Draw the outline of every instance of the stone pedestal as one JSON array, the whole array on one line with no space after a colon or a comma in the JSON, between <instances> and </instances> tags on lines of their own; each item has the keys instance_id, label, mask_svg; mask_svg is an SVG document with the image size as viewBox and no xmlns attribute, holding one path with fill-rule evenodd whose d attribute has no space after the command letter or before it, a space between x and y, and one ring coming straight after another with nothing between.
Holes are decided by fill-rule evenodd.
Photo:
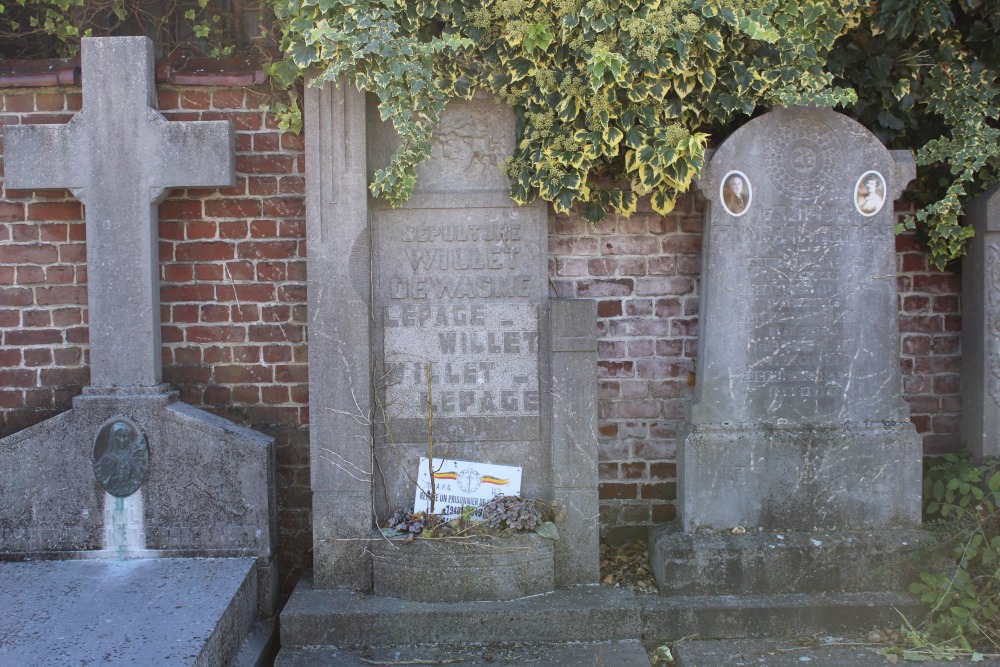
<instances>
[{"instance_id":1,"label":"stone pedestal","mask_svg":"<svg viewBox=\"0 0 1000 667\"><path fill-rule=\"evenodd\" d=\"M404 544L399 540L376 539L372 546L374 565L374 591L376 595L420 602L456 602L509 600L553 591L555 586L553 563L553 542L531 532L496 538L480 537L457 540L419 540Z\"/></svg>"}]
</instances>

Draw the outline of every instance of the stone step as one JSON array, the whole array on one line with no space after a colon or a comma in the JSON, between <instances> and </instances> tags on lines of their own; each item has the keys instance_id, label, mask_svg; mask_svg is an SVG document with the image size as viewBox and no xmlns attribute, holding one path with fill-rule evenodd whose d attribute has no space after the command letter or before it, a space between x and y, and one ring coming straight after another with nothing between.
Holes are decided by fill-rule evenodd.
<instances>
[{"instance_id":1,"label":"stone step","mask_svg":"<svg viewBox=\"0 0 1000 667\"><path fill-rule=\"evenodd\" d=\"M678 667L883 667L888 664L887 657L878 654L879 646L857 641L834 640L804 643L764 639L738 640L704 640L680 642L674 646L673 653ZM971 662L966 658L953 661L935 660L923 661L918 664L930 667L953 667ZM1000 659L988 658L974 664L986 667L1000 667ZM912 664L901 660L899 664Z\"/></svg>"},{"instance_id":2,"label":"stone step","mask_svg":"<svg viewBox=\"0 0 1000 667\"><path fill-rule=\"evenodd\" d=\"M449 664L454 662L464 666L513 667L592 667L612 665L616 667L649 667L650 662L642 643L636 640L566 643L475 643L444 645L401 645L356 648L318 647L282 648L274 667L369 667L373 664Z\"/></svg>"},{"instance_id":3,"label":"stone step","mask_svg":"<svg viewBox=\"0 0 1000 667\"><path fill-rule=\"evenodd\" d=\"M897 593L854 593L721 596L672 596L638 593L601 586L577 587L510 601L442 603L413 602L336 590L315 590L310 574L302 579L280 615L281 650L292 647L483 642L591 642L633 639L664 641L695 635L702 637L797 637L820 633L852 634L899 622L899 612L914 618L920 611L917 601Z\"/></svg>"}]
</instances>

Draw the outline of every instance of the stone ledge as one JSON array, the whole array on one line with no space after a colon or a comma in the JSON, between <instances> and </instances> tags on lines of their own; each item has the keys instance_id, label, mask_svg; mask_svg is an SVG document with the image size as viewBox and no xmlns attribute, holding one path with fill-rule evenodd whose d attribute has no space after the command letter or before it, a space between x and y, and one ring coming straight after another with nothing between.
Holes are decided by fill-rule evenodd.
<instances>
[{"instance_id":1,"label":"stone ledge","mask_svg":"<svg viewBox=\"0 0 1000 667\"><path fill-rule=\"evenodd\" d=\"M280 616L282 650L310 646L384 645L428 643L609 641L627 639L666 641L693 635L704 637L790 637L826 633L855 633L898 623L900 613L913 618L922 611L918 602L906 595L891 593L672 596L638 593L601 586L580 586L511 601L448 603L411 602L338 590L315 590L310 572L300 581Z\"/></svg>"},{"instance_id":2,"label":"stone ledge","mask_svg":"<svg viewBox=\"0 0 1000 667\"><path fill-rule=\"evenodd\" d=\"M678 525L671 523L650 530L650 561L660 592L677 595L726 595L885 591L902 589L914 575L913 564L934 545L930 535L919 529L892 529L850 532L846 531L753 531L742 534L727 532L681 532Z\"/></svg>"}]
</instances>

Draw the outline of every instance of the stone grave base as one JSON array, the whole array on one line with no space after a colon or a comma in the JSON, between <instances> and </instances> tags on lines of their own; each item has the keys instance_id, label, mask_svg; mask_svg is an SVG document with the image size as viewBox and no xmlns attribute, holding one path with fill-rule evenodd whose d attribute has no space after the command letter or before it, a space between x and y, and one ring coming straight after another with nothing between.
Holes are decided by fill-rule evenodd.
<instances>
[{"instance_id":1,"label":"stone grave base","mask_svg":"<svg viewBox=\"0 0 1000 667\"><path fill-rule=\"evenodd\" d=\"M618 667L648 667L650 663L642 643L636 640L623 641L562 643L509 643L442 645L418 645L378 647L306 647L283 650L275 667L368 667L373 664L422 664L441 665L455 662L463 666L516 667L566 667L578 665L604 665Z\"/></svg>"},{"instance_id":2,"label":"stone grave base","mask_svg":"<svg viewBox=\"0 0 1000 667\"><path fill-rule=\"evenodd\" d=\"M680 437L678 451L678 510L687 531L726 530L738 527L796 531L835 530L919 525L921 520L922 442L911 422L887 422L843 423L829 426L785 426L734 424L708 424L688 425Z\"/></svg>"},{"instance_id":3,"label":"stone grave base","mask_svg":"<svg viewBox=\"0 0 1000 667\"><path fill-rule=\"evenodd\" d=\"M891 664L886 657L877 653L884 645L870 644L863 639L844 639L825 637L816 642L761 640L701 640L680 642L673 648L677 667L803 667L882 667ZM970 664L965 660L952 661L938 660L929 660L918 663L923 667L952 667L958 664ZM1000 659L989 658L975 663L981 667L1000 667Z\"/></svg>"},{"instance_id":4,"label":"stone grave base","mask_svg":"<svg viewBox=\"0 0 1000 667\"><path fill-rule=\"evenodd\" d=\"M843 531L752 531L737 535L730 531L691 533L682 532L676 523L654 527L650 532L650 558L654 576L662 593L676 595L730 595L876 591L903 590L918 566L926 569L934 541L923 530L907 529L847 532Z\"/></svg>"},{"instance_id":5,"label":"stone grave base","mask_svg":"<svg viewBox=\"0 0 1000 667\"><path fill-rule=\"evenodd\" d=\"M273 621L260 620L257 558L162 558L121 560L91 559L0 563L0 664L28 667L97 662L110 665L171 665L177 667L208 667L219 665L250 667L266 664L275 651Z\"/></svg>"},{"instance_id":6,"label":"stone grave base","mask_svg":"<svg viewBox=\"0 0 1000 667\"><path fill-rule=\"evenodd\" d=\"M375 595L424 602L463 602L481 600L510 600L555 590L554 575L553 542L532 533L526 533L496 538L486 537L431 539L419 539L410 543L375 538L370 545L373 554Z\"/></svg>"},{"instance_id":7,"label":"stone grave base","mask_svg":"<svg viewBox=\"0 0 1000 667\"><path fill-rule=\"evenodd\" d=\"M468 644L498 642L588 643L624 640L666 641L694 635L705 637L794 637L825 633L852 634L899 623L899 613L916 617L921 607L910 597L894 593L873 593L670 596L652 593L639 593L597 585L573 587L510 601L445 603L415 602L338 590L315 589L311 573L302 578L280 615L281 648L276 665L280 667L299 666L305 648L319 647L333 655L340 648L403 646L418 644ZM342 664L332 661L311 664Z\"/></svg>"},{"instance_id":8,"label":"stone grave base","mask_svg":"<svg viewBox=\"0 0 1000 667\"><path fill-rule=\"evenodd\" d=\"M163 385L118 389L89 387L73 400L73 409L0 440L0 487L4 492L0 513L0 550L5 556L37 557L40 551L72 557L70 552L122 548L129 551L156 550L171 556L193 555L223 557L268 556L273 539L269 528L275 509L272 478L274 468L272 438L178 401L178 393ZM94 438L104 422L122 415L135 423L149 443L149 474L137 492L121 501L118 519L112 513L119 505L100 486L93 471Z\"/></svg>"}]
</instances>

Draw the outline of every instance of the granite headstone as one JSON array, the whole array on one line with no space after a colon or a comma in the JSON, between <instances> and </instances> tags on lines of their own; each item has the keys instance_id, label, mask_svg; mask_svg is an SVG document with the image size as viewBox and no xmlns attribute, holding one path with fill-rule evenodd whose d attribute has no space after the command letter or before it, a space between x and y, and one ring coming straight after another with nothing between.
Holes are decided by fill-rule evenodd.
<instances>
[{"instance_id":1,"label":"granite headstone","mask_svg":"<svg viewBox=\"0 0 1000 667\"><path fill-rule=\"evenodd\" d=\"M862 125L832 110L796 107L774 110L740 128L712 154L698 183L707 203L696 393L678 447L680 509L684 531L839 531L905 529L920 525L921 445L901 396L893 203L915 171L908 153L890 152ZM676 547L687 538L673 536Z\"/></svg>"},{"instance_id":2,"label":"granite headstone","mask_svg":"<svg viewBox=\"0 0 1000 667\"><path fill-rule=\"evenodd\" d=\"M962 266L962 394L961 431L963 444L977 458L1000 456L1000 186L981 195L966 207L966 223L974 228L975 235L969 242Z\"/></svg>"},{"instance_id":3,"label":"granite headstone","mask_svg":"<svg viewBox=\"0 0 1000 667\"><path fill-rule=\"evenodd\" d=\"M352 88L327 86L306 91L310 329L311 431L313 462L315 581L320 588L371 588L372 580L370 536L376 518L385 518L396 507L412 507L419 457L443 458L522 467L522 496L553 501L566 508L565 547L556 546L555 584L562 585L597 580L596 434L593 428L596 350L594 304L550 302L547 277L547 213L542 204L518 208L508 197L509 182L499 166L513 151L515 114L486 96L449 102L433 137L431 157L418 168L414 197L398 208L366 196L365 175L386 164L398 141L390 126L379 121L374 104Z\"/></svg>"}]
</instances>

